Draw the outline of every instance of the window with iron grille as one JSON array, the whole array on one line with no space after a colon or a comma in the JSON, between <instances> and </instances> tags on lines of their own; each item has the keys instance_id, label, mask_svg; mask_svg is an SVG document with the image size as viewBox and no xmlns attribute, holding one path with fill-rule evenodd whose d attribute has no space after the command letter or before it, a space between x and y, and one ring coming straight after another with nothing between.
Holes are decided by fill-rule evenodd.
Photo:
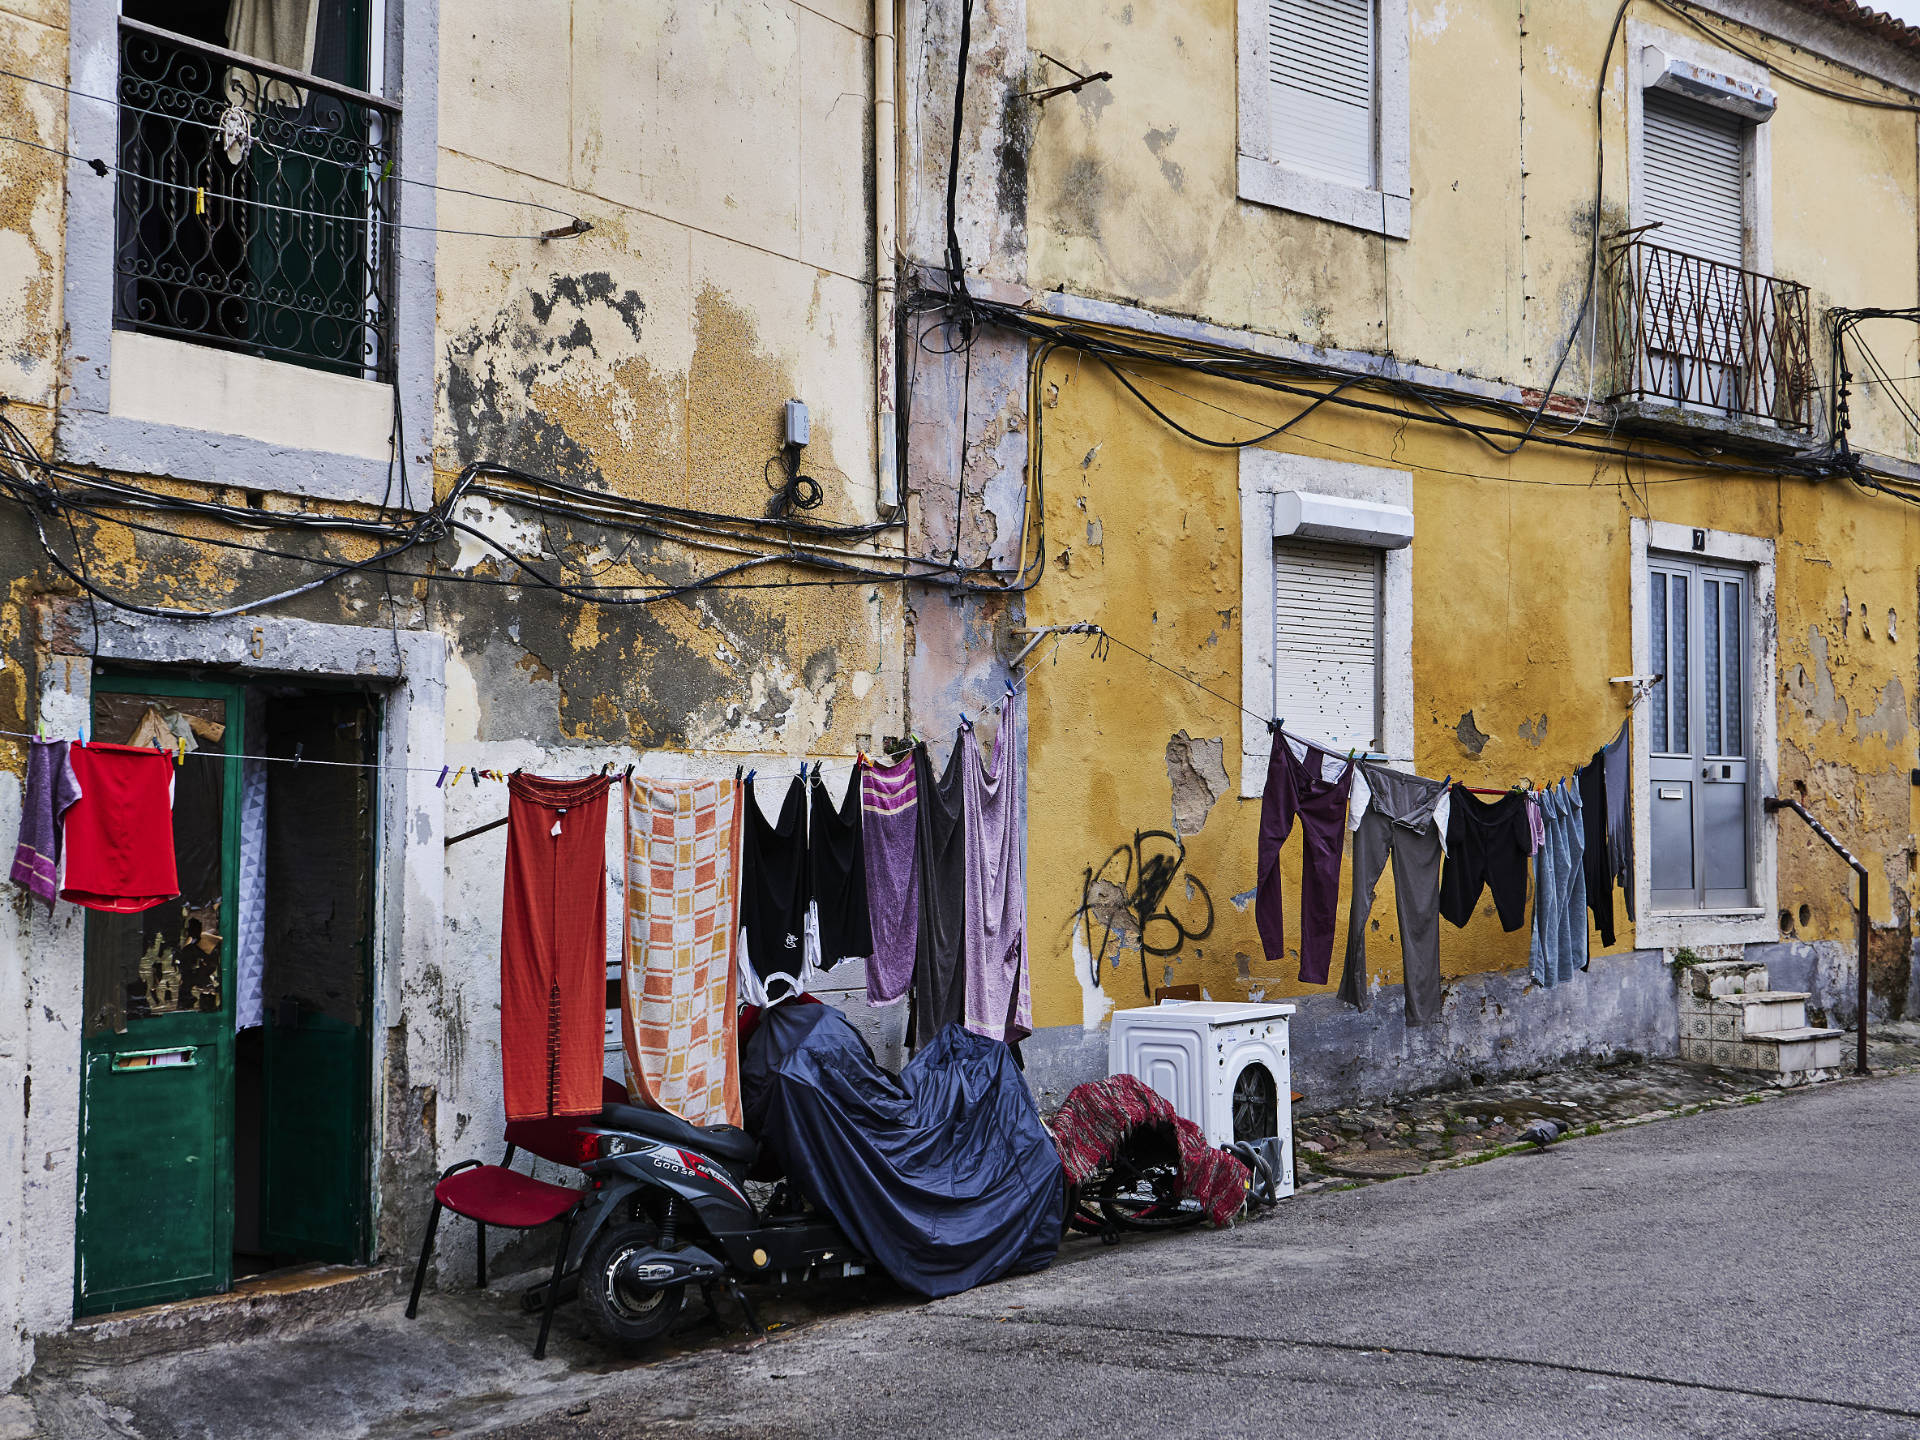
<instances>
[{"instance_id":1,"label":"window with iron grille","mask_svg":"<svg viewBox=\"0 0 1920 1440\"><path fill-rule=\"evenodd\" d=\"M378 0L127 0L119 24L119 132L115 206L114 325L357 377L392 379L393 236L400 109L372 93Z\"/></svg>"}]
</instances>

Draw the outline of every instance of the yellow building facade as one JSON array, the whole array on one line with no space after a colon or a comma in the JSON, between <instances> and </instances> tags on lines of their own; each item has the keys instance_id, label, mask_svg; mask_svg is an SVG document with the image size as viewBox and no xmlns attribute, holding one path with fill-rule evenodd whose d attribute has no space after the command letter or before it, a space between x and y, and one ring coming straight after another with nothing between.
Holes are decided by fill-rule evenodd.
<instances>
[{"instance_id":1,"label":"yellow building facade","mask_svg":"<svg viewBox=\"0 0 1920 1440\"><path fill-rule=\"evenodd\" d=\"M1762 810L1772 793L1803 800L1869 867L1873 1007L1903 1007L1912 945L1915 584L1912 316L1862 322L1846 340L1848 446L1871 478L1855 484L1836 459L1829 327L1835 307L1900 309L1916 303L1914 39L1845 6L1365 4L1074 5L1034 0L1026 19L1034 50L1111 79L1048 100L1033 137L1028 174L1031 306L1065 328L1034 373L1033 435L1044 483L1045 572L1026 600L1029 626L1098 622L1116 642L1098 660L1074 637L1033 684L1030 838L1035 1015L1091 1061L1104 1014L1187 984L1215 999L1295 1000L1296 1072L1322 1097L1673 1042L1672 957L1753 955L1839 1018L1851 1014L1856 909L1850 872L1795 817ZM1282 852L1289 953L1264 954L1251 906L1272 687L1317 662L1289 651L1286 577L1275 618L1272 495L1382 498L1411 513L1412 544L1378 551L1378 633L1361 669L1377 728L1347 728L1335 749L1383 747L1396 766L1495 790L1568 778L1633 715L1638 912L1567 988L1528 983L1529 928L1506 934L1485 899L1464 930L1442 923L1443 1019L1425 1032L1403 1026L1397 988L1363 1014L1337 1005L1351 878L1344 870L1332 974L1319 988L1298 979L1300 836ZM1670 668L1651 656L1652 590L1667 559L1723 565L1738 578L1745 703L1737 742L1749 791L1737 808L1740 895L1671 893L1651 831L1682 786L1657 781L1648 715L1683 696L1626 679ZM1288 56L1277 36L1317 8L1373 28L1359 159L1274 138ZM1699 374L1648 373L1699 339L1746 352L1748 396L1718 405ZM1696 114L1733 168L1665 179L1662 122ZM1402 960L1389 876L1368 920L1368 986L1398 986ZM1709 269L1685 205L1710 209L1716 183L1733 198L1733 252ZM1797 303L1805 343L1761 331ZM1891 383L1872 383L1857 338Z\"/></svg>"}]
</instances>

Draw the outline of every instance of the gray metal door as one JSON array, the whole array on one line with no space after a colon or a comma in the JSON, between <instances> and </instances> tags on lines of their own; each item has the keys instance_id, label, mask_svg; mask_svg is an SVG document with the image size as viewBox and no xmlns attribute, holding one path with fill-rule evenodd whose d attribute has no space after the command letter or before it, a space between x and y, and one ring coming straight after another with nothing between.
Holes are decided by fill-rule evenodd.
<instances>
[{"instance_id":1,"label":"gray metal door","mask_svg":"<svg viewBox=\"0 0 1920 1440\"><path fill-rule=\"evenodd\" d=\"M1751 906L1751 811L1748 779L1750 718L1749 639L1750 575L1741 569L1655 556L1650 563L1650 630L1653 667L1663 677L1649 696L1651 741L1649 765L1652 903L1655 909L1739 909Z\"/></svg>"}]
</instances>

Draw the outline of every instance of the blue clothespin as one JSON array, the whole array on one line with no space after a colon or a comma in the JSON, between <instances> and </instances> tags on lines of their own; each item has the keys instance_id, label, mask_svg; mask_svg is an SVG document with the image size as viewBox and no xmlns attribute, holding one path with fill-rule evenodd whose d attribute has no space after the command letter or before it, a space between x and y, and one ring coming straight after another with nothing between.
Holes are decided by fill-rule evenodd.
<instances>
[{"instance_id":1,"label":"blue clothespin","mask_svg":"<svg viewBox=\"0 0 1920 1440\"><path fill-rule=\"evenodd\" d=\"M443 765L440 775L436 781L436 788L443 788L451 770L450 766Z\"/></svg>"}]
</instances>

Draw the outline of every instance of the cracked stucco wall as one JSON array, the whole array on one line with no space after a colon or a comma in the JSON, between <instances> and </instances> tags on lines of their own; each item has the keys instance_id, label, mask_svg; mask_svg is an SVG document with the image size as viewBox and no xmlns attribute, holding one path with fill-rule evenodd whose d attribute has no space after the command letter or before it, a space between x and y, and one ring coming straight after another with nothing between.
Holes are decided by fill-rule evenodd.
<instances>
[{"instance_id":1,"label":"cracked stucco wall","mask_svg":"<svg viewBox=\"0 0 1920 1440\"><path fill-rule=\"evenodd\" d=\"M444 491L464 464L483 458L624 496L747 516L766 513L785 400L809 404L813 435L801 467L824 491L817 521L875 520L870 5L852 0L737 0L630 7L611 0L465 2L439 7L438 184L550 205L593 221L587 237L545 243L442 234L437 241L431 473L415 459L410 486ZM271 616L364 628L370 651L392 644L392 627L446 637L445 689L434 693L439 739L453 763L579 770L629 762L675 774L731 773L738 762L784 773L800 758L844 758L906 728L907 608L897 585L765 586L787 578L778 567L743 576L746 585L643 606L596 606L504 584L517 557L575 585L680 586L738 557L477 499L459 517L481 531L418 553L434 586L359 574L279 607ZM417 1245L425 1178L455 1158L498 1153L498 852L478 842L445 853L434 959L393 977L376 1126L381 1256L405 1261ZM60 411L62 165L40 152L9 145L0 165L0 387L9 415L46 454ZM313 559L356 560L371 552L362 538L282 537L286 557L250 556L193 543L223 533L194 520L148 535L75 517L96 582L161 603L191 608L233 603L310 579ZM36 962L78 942L18 905L0 943L0 1109L76 1110L77 1038L28 1024ZM0 730L31 727L34 602L68 592L12 509L1 514ZM27 1155L12 1125L0 1132L0 1389L32 1358L29 1326L18 1307L23 1178L38 1166L70 1183L72 1155ZM0 0L0 44L14 67L64 83L68 58L65 0ZM52 91L0 84L0 131L59 146L67 112ZM529 212L443 192L437 222L451 229L522 231ZM984 410L976 446L989 458L1020 452L1019 407ZM1004 544L1007 480L998 468L981 480L980 544ZM23 754L8 741L0 749L0 828L12 835ZM449 797L457 820L492 820L505 804L498 786ZM471 1236L443 1229L442 1270L455 1284L471 1273ZM193 476L150 476L146 483L206 494ZM262 474L265 509L300 506ZM31 1326L65 1323L49 1300Z\"/></svg>"},{"instance_id":2,"label":"cracked stucco wall","mask_svg":"<svg viewBox=\"0 0 1920 1440\"><path fill-rule=\"evenodd\" d=\"M1171 7L1106 0L1030 0L1029 45L1113 80L1049 101L1036 120L1027 179L1028 285L1524 386L1542 384L1564 344L1585 278L1591 232L1594 80L1614 7L1595 0L1545 7L1411 0L1412 236L1400 242L1237 199L1236 4ZM1875 990L1904 1002L1914 861L1916 531L1899 506L1841 487L1754 476L1707 481L1678 465L1612 465L1532 446L1511 459L1431 427L1325 408L1270 445L1312 457L1402 468L1413 473L1415 767L1492 786L1567 775L1617 730L1627 708L1608 678L1631 670L1630 519L1641 516L1775 540L1780 670L1758 682L1778 708L1781 784L1800 784L1872 868ZM1265 959L1251 917L1258 802L1225 795L1186 833L1193 782L1168 747L1218 736L1233 755L1245 716L1118 648L1099 661L1074 644L1033 690L1031 923L1037 1017L1077 1066L1103 1062L1103 1016L1158 984L1197 984L1215 998L1320 996L1297 979L1297 955ZM1046 576L1026 602L1030 624L1094 619L1225 697L1240 696L1240 524L1233 457L1182 441L1094 366L1058 354L1035 389L1046 480ZM1911 116L1870 116L1785 86L1773 125L1772 271L1811 286L1815 304L1913 303L1916 210ZM1595 994L1594 1003L1527 1004L1550 1032L1527 1038L1450 1019L1449 1039L1382 1039L1403 1057L1398 1084L1443 1076L1446 1047L1489 1045L1488 1063L1579 1053L1580 1031L1638 1033L1654 1014L1635 997ZM1780 829L1780 938L1844 947L1854 924L1847 873L1811 839ZM1298 405L1243 387L1141 366L1135 383L1182 422L1215 436L1250 435L1293 417ZM1162 954L1147 953L1106 859L1153 828L1179 833L1178 871L1160 899ZM1482 987L1526 966L1528 931L1504 934L1485 907L1465 931L1442 926L1442 969L1450 987ZM1617 229L1627 214L1624 51L1616 50L1603 108L1609 143L1602 223ZM1370 981L1397 984L1400 946L1389 877L1367 922ZM1909 455L1915 439L1875 394L1856 411L1858 444ZM1298 944L1298 840L1282 858L1290 950ZM1917 355L1911 328L1872 337L1890 371ZM1637 986L1659 968L1624 960L1607 972ZM1332 980L1340 975L1348 894L1343 881ZM1585 353L1570 359L1562 388L1586 388ZM1806 19L1811 38L1852 44L1821 20ZM1858 217L1836 244L1831 215ZM1806 46L1782 60L1824 67ZM1661 12L1643 3L1629 17L1658 24Z\"/></svg>"}]
</instances>

